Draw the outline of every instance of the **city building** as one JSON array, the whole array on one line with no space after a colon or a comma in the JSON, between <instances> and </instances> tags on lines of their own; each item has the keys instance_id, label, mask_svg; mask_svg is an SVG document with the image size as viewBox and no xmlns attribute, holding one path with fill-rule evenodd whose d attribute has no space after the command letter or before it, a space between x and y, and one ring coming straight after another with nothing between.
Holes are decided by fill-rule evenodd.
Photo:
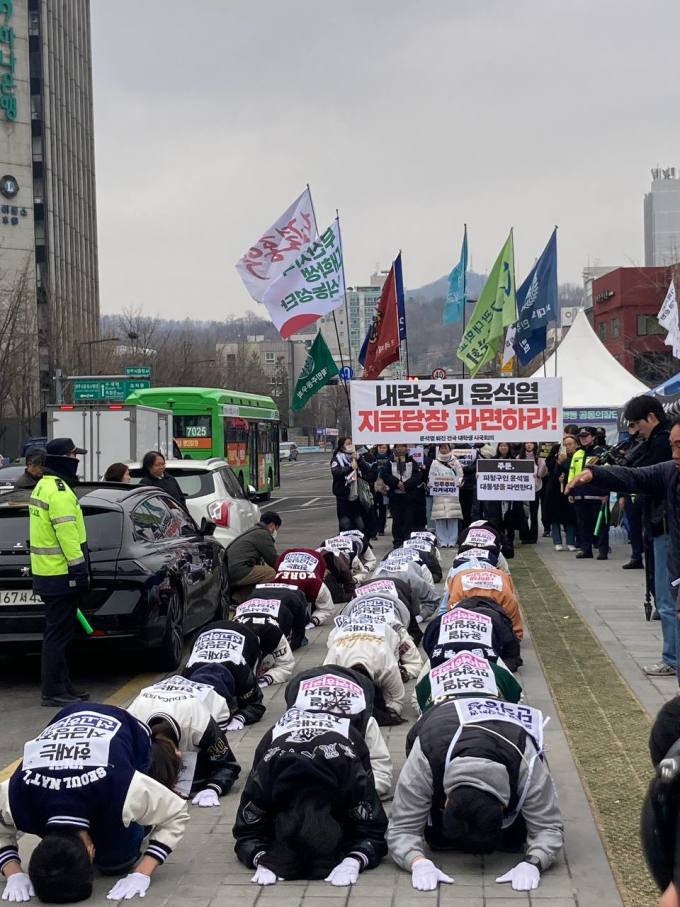
<instances>
[{"instance_id":1,"label":"city building","mask_svg":"<svg viewBox=\"0 0 680 907\"><path fill-rule=\"evenodd\" d=\"M669 168L655 168L651 170L652 179L651 190L644 197L644 219L645 265L649 267L670 265L680 261L680 175L674 166Z\"/></svg>"},{"instance_id":2,"label":"city building","mask_svg":"<svg viewBox=\"0 0 680 907\"><path fill-rule=\"evenodd\" d=\"M654 386L677 372L677 365L664 341L666 331L659 325L656 317L668 290L672 271L670 267L628 267L616 269L593 281L593 327L608 350L627 370L646 383ZM597 363L588 363L595 380L597 376Z\"/></svg>"},{"instance_id":3,"label":"city building","mask_svg":"<svg viewBox=\"0 0 680 907\"><path fill-rule=\"evenodd\" d=\"M88 342L99 339L99 304L90 23L90 0L17 0L0 4L0 245L2 249L0 292L0 304L5 309L21 299L24 310L23 336L32 338L25 351L31 366L25 384L33 399L30 418L34 418L54 396L54 372L60 367L65 373L88 364ZM14 404L15 415L28 422L24 405Z\"/></svg>"},{"instance_id":4,"label":"city building","mask_svg":"<svg viewBox=\"0 0 680 907\"><path fill-rule=\"evenodd\" d=\"M248 335L245 340L216 344L216 356L220 365L225 369L228 376L235 369L255 360L261 369L269 385L269 392L275 398L287 393L293 388L299 376L316 333L296 334L288 340L278 339L270 340L261 335Z\"/></svg>"},{"instance_id":5,"label":"city building","mask_svg":"<svg viewBox=\"0 0 680 907\"><path fill-rule=\"evenodd\" d=\"M584 268L583 273L583 284L584 290L583 307L590 315L593 307L593 284L594 280L607 274L615 270L619 266L601 266L597 265ZM570 326L576 314L567 317L567 324Z\"/></svg>"}]
</instances>

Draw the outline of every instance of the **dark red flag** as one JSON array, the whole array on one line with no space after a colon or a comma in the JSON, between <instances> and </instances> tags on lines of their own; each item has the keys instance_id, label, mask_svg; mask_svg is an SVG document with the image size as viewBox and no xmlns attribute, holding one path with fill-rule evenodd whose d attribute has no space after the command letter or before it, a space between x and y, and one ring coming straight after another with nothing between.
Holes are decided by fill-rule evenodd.
<instances>
[{"instance_id":1,"label":"dark red flag","mask_svg":"<svg viewBox=\"0 0 680 907\"><path fill-rule=\"evenodd\" d=\"M378 307L376 311L365 351L363 378L368 379L376 379L388 365L400 360L400 341L398 299L394 263L383 287Z\"/></svg>"}]
</instances>

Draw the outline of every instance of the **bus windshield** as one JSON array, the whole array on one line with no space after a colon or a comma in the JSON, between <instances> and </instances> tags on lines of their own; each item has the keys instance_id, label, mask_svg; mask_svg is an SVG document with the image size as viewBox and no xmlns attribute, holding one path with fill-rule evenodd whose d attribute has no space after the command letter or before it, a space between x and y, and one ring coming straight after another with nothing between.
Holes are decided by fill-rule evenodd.
<instances>
[{"instance_id":1,"label":"bus windshield","mask_svg":"<svg viewBox=\"0 0 680 907\"><path fill-rule=\"evenodd\" d=\"M212 450L212 438L211 417L207 415L173 415L174 436L180 450Z\"/></svg>"}]
</instances>

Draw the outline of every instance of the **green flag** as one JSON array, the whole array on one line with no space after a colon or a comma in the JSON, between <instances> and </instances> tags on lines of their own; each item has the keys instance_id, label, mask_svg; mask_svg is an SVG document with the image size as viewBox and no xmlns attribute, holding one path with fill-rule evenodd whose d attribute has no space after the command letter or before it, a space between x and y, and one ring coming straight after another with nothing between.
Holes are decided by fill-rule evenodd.
<instances>
[{"instance_id":1,"label":"green flag","mask_svg":"<svg viewBox=\"0 0 680 907\"><path fill-rule=\"evenodd\" d=\"M517 321L516 290L515 284L513 234L512 230L494 265L481 292L471 317L467 324L457 351L457 357L467 365L473 377L481 367L496 356L501 345L505 329Z\"/></svg>"},{"instance_id":2,"label":"green flag","mask_svg":"<svg viewBox=\"0 0 680 907\"><path fill-rule=\"evenodd\" d=\"M292 409L296 411L302 408L314 394L331 381L339 372L329 349L322 336L319 332L314 340L295 387L292 404Z\"/></svg>"}]
</instances>

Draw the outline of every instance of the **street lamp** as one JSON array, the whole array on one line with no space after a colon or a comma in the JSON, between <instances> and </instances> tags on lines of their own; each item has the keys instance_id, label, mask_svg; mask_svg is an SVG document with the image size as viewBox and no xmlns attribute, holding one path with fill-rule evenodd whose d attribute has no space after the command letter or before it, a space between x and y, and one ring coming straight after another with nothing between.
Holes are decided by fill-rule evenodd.
<instances>
[{"instance_id":1,"label":"street lamp","mask_svg":"<svg viewBox=\"0 0 680 907\"><path fill-rule=\"evenodd\" d=\"M79 346L84 345L88 347L89 353L89 370L91 376L93 372L93 356L92 349L93 345L111 342L117 342L121 339L118 337L109 337L86 341L80 341Z\"/></svg>"}]
</instances>

